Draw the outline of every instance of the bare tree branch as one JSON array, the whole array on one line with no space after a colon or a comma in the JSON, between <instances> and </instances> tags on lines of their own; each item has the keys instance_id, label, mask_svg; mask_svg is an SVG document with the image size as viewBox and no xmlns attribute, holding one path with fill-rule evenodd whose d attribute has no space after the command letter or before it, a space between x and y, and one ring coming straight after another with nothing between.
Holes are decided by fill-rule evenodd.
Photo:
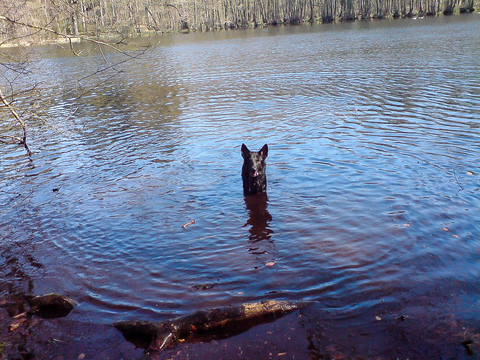
<instances>
[{"instance_id":1,"label":"bare tree branch","mask_svg":"<svg viewBox=\"0 0 480 360\"><path fill-rule=\"evenodd\" d=\"M129 56L128 54L110 43L95 39L88 36L78 35L71 35L54 30L47 27L30 24L15 20L5 16L0 15L0 20L2 20L15 25L35 29L49 33L68 39L69 42L72 48L73 47L72 43L73 39L79 39L108 47L118 52L121 52L126 55Z\"/></svg>"},{"instance_id":2,"label":"bare tree branch","mask_svg":"<svg viewBox=\"0 0 480 360\"><path fill-rule=\"evenodd\" d=\"M17 141L21 144L23 144L26 150L29 157L31 156L31 152L28 146L27 141L27 131L26 124L22 118L19 115L12 105L8 101L4 96L2 91L0 88L0 100L4 105L10 112L18 122L21 125L23 133L23 138L13 137L14 136L10 137L14 139Z\"/></svg>"}]
</instances>

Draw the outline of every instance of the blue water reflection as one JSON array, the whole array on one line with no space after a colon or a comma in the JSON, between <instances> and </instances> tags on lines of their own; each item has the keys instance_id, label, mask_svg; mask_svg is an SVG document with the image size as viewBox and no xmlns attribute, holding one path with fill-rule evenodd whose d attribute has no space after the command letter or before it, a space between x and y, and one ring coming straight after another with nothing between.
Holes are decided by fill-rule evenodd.
<instances>
[{"instance_id":1,"label":"blue water reflection","mask_svg":"<svg viewBox=\"0 0 480 360\"><path fill-rule=\"evenodd\" d=\"M173 37L145 54L130 68L80 100L80 104L70 104L70 78L93 71L101 60L61 58L39 60L38 77L59 100L49 110L49 123L32 127L33 166L26 165L21 149L2 147L1 222L3 243L32 243L34 258L44 266L40 269L24 265L38 292L66 292L80 301L79 311L71 316L108 323L127 319L165 318L197 309L271 297L320 301L330 320L349 323L351 327L382 326L374 319L380 310L395 315L415 312L430 301L438 304L438 312L454 314L459 320L479 320L468 308L478 300L480 263L479 189L480 57L479 20L428 19L418 22L340 24L329 27L266 29L257 32L197 35L190 37ZM251 200L242 198L240 145L244 142L255 149L268 142L268 198ZM206 291L193 291L193 286L219 279L218 284ZM66 117L68 106L79 106L74 116ZM63 90L59 92L53 79L64 78ZM183 230L181 226L193 218L197 222Z\"/></svg>"}]
</instances>

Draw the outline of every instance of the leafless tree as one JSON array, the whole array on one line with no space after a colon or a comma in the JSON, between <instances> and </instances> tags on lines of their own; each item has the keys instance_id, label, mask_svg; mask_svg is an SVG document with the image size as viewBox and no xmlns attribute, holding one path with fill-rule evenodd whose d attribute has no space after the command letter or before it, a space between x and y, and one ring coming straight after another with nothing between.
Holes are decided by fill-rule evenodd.
<instances>
[{"instance_id":1,"label":"leafless tree","mask_svg":"<svg viewBox=\"0 0 480 360\"><path fill-rule=\"evenodd\" d=\"M80 40L96 44L100 52L104 47L123 54L125 59L114 65L106 63L103 71L114 70L125 61L137 57L140 53L132 54L122 51L121 44L123 38L149 32L192 31L207 31L231 28L239 28L285 24L299 24L305 21L318 21L329 22L337 20L351 20L390 17L435 15L439 13L450 14L459 8L464 12L471 12L475 6L479 7L480 0L17 0L0 2L0 71L7 85L0 89L0 110L6 111L11 119L21 130L22 135L0 134L0 141L14 141L23 145L30 154L27 142L27 123L15 103L15 80L28 73L28 60L7 58L1 47L8 44L27 45L62 38L76 56L82 55L75 49L75 42ZM100 40L116 38L116 42ZM31 88L36 90L37 84L32 84Z\"/></svg>"},{"instance_id":2,"label":"leafless tree","mask_svg":"<svg viewBox=\"0 0 480 360\"><path fill-rule=\"evenodd\" d=\"M108 62L104 55L104 66L93 73L87 75L83 78L92 77L104 72L109 71L115 74L123 64L140 56L146 51L148 47L141 48L134 52L127 52L122 49L122 38L117 38L117 42L109 42L84 34L80 34L77 30L78 22L72 18L77 17L77 12L73 10L73 6L77 4L74 0L69 0L63 4L66 8L56 8L54 12L50 4L45 0L43 5L44 24L39 20L25 18L24 14L18 16L15 11L21 10L22 6L11 7L5 10L6 15L0 14L0 19L2 39L1 44L15 43L22 44L52 37L63 40L70 48L72 53L77 56L81 56L80 52L76 50L75 45L79 40L95 44L98 51L103 55L105 48L123 55L122 59L112 63ZM42 93L38 83L34 83L26 89L17 90L17 83L28 83L25 79L30 75L28 58L21 56L13 57L11 53L0 49L0 111L6 115L2 124L2 132L0 136L0 143L13 142L23 145L29 158L32 154L28 144L28 118L35 117L40 117L38 109L47 103L46 99L42 98ZM16 101L19 97L28 98L28 103L32 104L28 109L16 107ZM61 22L58 18L58 14L63 14L66 19L70 20L73 27L62 28L58 26ZM78 100L93 89L81 89L77 96ZM94 86L100 86L103 84L99 83ZM28 6L27 1L23 5Z\"/></svg>"},{"instance_id":3,"label":"leafless tree","mask_svg":"<svg viewBox=\"0 0 480 360\"><path fill-rule=\"evenodd\" d=\"M214 30L286 23L297 24L306 21L320 20L324 21L339 20L367 19L372 17L407 16L414 14L425 15L435 15L442 12L451 13L457 8L470 9L480 6L479 0L27 0L17 0L0 4L0 14L16 21L22 21L34 25L47 25L58 33L73 35L98 36L121 32L130 36L145 32L163 32L184 30L195 31ZM7 36L11 39L30 41L34 40L35 29L21 29L7 23L0 23L0 42Z\"/></svg>"}]
</instances>

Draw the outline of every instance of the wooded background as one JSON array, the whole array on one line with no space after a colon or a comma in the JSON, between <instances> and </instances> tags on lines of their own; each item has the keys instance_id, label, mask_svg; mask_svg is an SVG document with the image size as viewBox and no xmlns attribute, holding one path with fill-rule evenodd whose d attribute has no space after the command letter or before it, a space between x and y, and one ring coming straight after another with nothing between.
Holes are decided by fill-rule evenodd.
<instances>
[{"instance_id":1,"label":"wooded background","mask_svg":"<svg viewBox=\"0 0 480 360\"><path fill-rule=\"evenodd\" d=\"M397 17L431 16L456 12L472 12L479 4L480 0L166 0L4 0L0 4L0 35L0 43L30 41L36 42L46 38L55 38L55 33L21 25L26 24L50 29L63 34L95 36L110 34L120 34L127 36L148 32L195 31L204 31L284 24L298 24L308 21L313 22L350 21L362 19Z\"/></svg>"}]
</instances>

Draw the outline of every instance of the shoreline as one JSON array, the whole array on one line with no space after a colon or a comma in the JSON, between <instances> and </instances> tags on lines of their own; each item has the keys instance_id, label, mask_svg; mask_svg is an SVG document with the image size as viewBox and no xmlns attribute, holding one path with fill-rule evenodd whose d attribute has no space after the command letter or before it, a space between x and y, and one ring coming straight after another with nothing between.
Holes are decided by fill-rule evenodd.
<instances>
[{"instance_id":1,"label":"shoreline","mask_svg":"<svg viewBox=\"0 0 480 360\"><path fill-rule=\"evenodd\" d=\"M226 23L222 26L215 27L210 30L184 29L176 31L171 31L151 30L145 25L138 25L129 29L129 34L121 39L142 38L147 38L153 36L171 34L183 34L196 33L217 32L235 30L245 30L249 29L274 27L316 25L346 22L358 22L378 21L404 19L410 19L414 20L432 17L467 15L479 15L480 11L474 8L464 9L463 8L451 13L440 12L436 14L421 12L411 12L407 14L401 14L395 13L388 16L377 16L373 15L365 18L358 16L354 18L316 19L314 21L303 19L292 19L281 22L269 23L255 23L239 26L232 23ZM103 33L96 36L91 36L87 34L79 34L75 35L65 34L60 34L55 38L49 38L41 37L36 41L30 41L8 42L0 42L0 49L4 49L42 45L53 45L58 44L62 45L82 42L91 40L105 42L109 42L113 39L117 40L121 36L111 33Z\"/></svg>"}]
</instances>

